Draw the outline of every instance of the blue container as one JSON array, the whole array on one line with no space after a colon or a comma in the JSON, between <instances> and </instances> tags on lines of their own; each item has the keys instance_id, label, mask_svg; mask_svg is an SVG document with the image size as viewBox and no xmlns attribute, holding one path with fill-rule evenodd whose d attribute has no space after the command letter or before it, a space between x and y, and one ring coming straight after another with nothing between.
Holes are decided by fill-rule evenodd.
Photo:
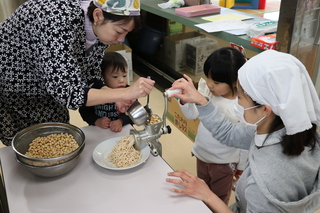
<instances>
[{"instance_id":1,"label":"blue container","mask_svg":"<svg viewBox=\"0 0 320 213\"><path fill-rule=\"evenodd\" d=\"M151 28L147 26L143 26L140 32L139 38L136 46L136 50L142 54L151 55L155 54L165 34L165 33L155 29Z\"/></svg>"}]
</instances>

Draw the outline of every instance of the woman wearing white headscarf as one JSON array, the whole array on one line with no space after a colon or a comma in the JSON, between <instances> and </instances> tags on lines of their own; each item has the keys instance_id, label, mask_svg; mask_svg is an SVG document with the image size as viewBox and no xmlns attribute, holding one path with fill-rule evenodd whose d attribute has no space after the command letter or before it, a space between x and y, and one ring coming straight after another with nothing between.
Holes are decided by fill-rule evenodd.
<instances>
[{"instance_id":1,"label":"woman wearing white headscarf","mask_svg":"<svg viewBox=\"0 0 320 213\"><path fill-rule=\"evenodd\" d=\"M319 99L311 80L305 68L299 60L289 54L268 50L250 59L238 72L239 85L238 103L235 108L241 123L234 124L230 123L207 98L203 97L194 87L190 78L186 75L184 79L179 79L173 85L172 89L181 88L182 92L173 96L187 102L196 103L200 113L200 119L207 129L221 142L227 145L240 148L249 149L249 157L247 167L240 178L236 186L236 203L229 208L214 194L208 189L203 181L186 171L177 171L168 173L169 176L179 177L183 180L168 177L167 182L183 185L186 189L172 189L173 192L185 194L202 200L215 212L300 212L313 212L320 208L320 183L319 179L320 157L320 137L316 130L320 123L320 104Z\"/></svg>"}]
</instances>

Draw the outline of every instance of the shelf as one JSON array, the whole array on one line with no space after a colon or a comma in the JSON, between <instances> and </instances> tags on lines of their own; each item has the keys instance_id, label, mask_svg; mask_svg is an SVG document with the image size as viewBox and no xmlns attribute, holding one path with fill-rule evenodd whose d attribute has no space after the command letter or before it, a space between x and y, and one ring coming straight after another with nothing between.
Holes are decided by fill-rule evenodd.
<instances>
[{"instance_id":1,"label":"shelf","mask_svg":"<svg viewBox=\"0 0 320 213\"><path fill-rule=\"evenodd\" d=\"M150 76L154 81L155 79L156 85L155 83L156 88L163 92L167 89L171 87L173 82L178 79L183 77L183 75L173 70L169 67L157 60L153 57L149 57L144 55L138 54L133 53L132 57L133 65L134 72L138 74L140 76L145 77Z\"/></svg>"},{"instance_id":2,"label":"shelf","mask_svg":"<svg viewBox=\"0 0 320 213\"><path fill-rule=\"evenodd\" d=\"M238 36L225 32L208 33L200 28L196 27L193 25L208 22L200 18L202 16L194 17L186 17L175 14L175 8L165 9L161 9L158 4L166 2L163 0L141 0L141 10L155 15L165 19L171 20L213 36L220 39L240 45L249 50L259 53L264 50L257 48L250 45L250 38L246 35ZM183 77L182 74L186 72L178 72L173 70L164 63L159 61L153 56L148 56L140 54L139 51L133 51L133 66L135 72L142 76L151 76L156 82L156 87L162 91L167 88L171 87L171 84L177 79ZM241 15L248 16L247 13L240 12L235 10L229 9L222 7L220 15L221 14L235 13ZM269 20L258 16L253 15L249 15L254 18L252 19L244 21L249 24L250 23ZM197 82L201 76L193 76L187 72L185 73L191 76L194 82Z\"/></svg>"},{"instance_id":3,"label":"shelf","mask_svg":"<svg viewBox=\"0 0 320 213\"><path fill-rule=\"evenodd\" d=\"M250 39L247 35L237 36L226 32L222 32L208 33L202 29L194 26L196 24L204 23L208 22L202 19L201 20L201 16L197 17L185 17L175 14L175 8L162 9L157 5L165 2L162 0L141 0L141 9L150 13L152 13L161 17L178 22L184 25L195 29L226 41L232 42L241 45L245 48L253 51L259 53L264 50L257 48L250 45ZM221 10L221 15L230 13L234 13L247 16L249 14L222 7ZM250 23L269 20L258 16L250 15L254 18L243 22Z\"/></svg>"}]
</instances>

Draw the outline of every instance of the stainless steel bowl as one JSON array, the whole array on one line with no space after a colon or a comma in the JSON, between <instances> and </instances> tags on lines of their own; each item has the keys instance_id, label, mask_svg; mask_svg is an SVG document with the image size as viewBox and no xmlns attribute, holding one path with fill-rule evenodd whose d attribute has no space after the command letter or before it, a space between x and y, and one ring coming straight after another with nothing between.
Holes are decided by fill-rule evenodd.
<instances>
[{"instance_id":1,"label":"stainless steel bowl","mask_svg":"<svg viewBox=\"0 0 320 213\"><path fill-rule=\"evenodd\" d=\"M36 175L42 177L56 177L65 174L74 168L79 161L80 154L82 151L84 147L82 147L76 156L70 160L60 164L52 166L34 166L24 163L17 158L16 159L18 163L25 167L31 172Z\"/></svg>"},{"instance_id":2,"label":"stainless steel bowl","mask_svg":"<svg viewBox=\"0 0 320 213\"><path fill-rule=\"evenodd\" d=\"M130 118L134 123L135 124L139 126L142 125L146 124L147 122L150 118L149 114L143 106L137 101L135 101L128 109L127 111L128 115Z\"/></svg>"},{"instance_id":3,"label":"stainless steel bowl","mask_svg":"<svg viewBox=\"0 0 320 213\"><path fill-rule=\"evenodd\" d=\"M84 139L85 141L85 136L81 129L77 127L70 124L55 122L51 122L47 123L43 123L35 125L29 127L24 129L15 135L12 141L12 147L16 155L17 160L25 164L33 166L51 166L61 164L70 160L77 156L82 148L83 148L85 144ZM53 158L44 158L46 159L28 157L25 154L29 148L29 144L37 137L44 137L53 134L58 134L61 133L67 133L73 135L74 139L75 139L79 146L77 149L65 155Z\"/></svg>"}]
</instances>

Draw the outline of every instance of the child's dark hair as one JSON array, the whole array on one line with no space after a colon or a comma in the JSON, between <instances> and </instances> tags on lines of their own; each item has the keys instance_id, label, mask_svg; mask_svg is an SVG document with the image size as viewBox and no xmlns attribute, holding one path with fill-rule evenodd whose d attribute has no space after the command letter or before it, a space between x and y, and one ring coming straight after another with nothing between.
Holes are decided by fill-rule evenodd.
<instances>
[{"instance_id":1,"label":"child's dark hair","mask_svg":"<svg viewBox=\"0 0 320 213\"><path fill-rule=\"evenodd\" d=\"M235 89L234 84L237 80L238 76L238 71L242 65L246 62L245 56L238 50L234 48L230 47L223 47L213 52L207 59L204 64L203 70L206 77L211 79L214 81L228 84L233 94L235 93Z\"/></svg>"},{"instance_id":2,"label":"child's dark hair","mask_svg":"<svg viewBox=\"0 0 320 213\"><path fill-rule=\"evenodd\" d=\"M103 11L104 19L105 21L109 21L109 20L113 22L119 21L123 21L123 23L129 23L132 19L134 22L134 30L137 30L141 28L141 20L140 16L127 16L117 15ZM91 23L95 22L94 21L93 16L93 11L97 8L91 0L90 6L89 4L87 15Z\"/></svg>"},{"instance_id":3,"label":"child's dark hair","mask_svg":"<svg viewBox=\"0 0 320 213\"><path fill-rule=\"evenodd\" d=\"M101 72L102 76L108 69L112 69L112 71L120 69L123 73L126 73L127 71L127 63L125 59L120 53L116 52L105 52L103 58L103 60L101 64Z\"/></svg>"}]
</instances>

